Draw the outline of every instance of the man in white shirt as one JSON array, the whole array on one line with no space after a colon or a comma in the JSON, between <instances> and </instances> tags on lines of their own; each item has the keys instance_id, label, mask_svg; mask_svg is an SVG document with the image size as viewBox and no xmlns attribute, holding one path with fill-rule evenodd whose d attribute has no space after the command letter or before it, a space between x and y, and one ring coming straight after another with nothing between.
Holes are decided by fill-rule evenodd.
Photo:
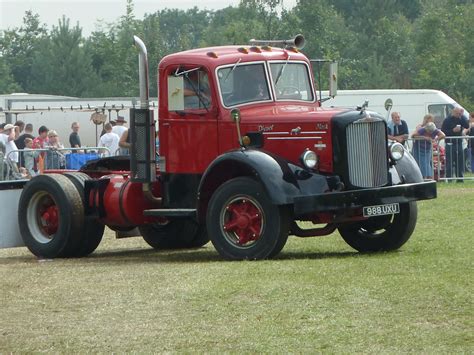
<instances>
[{"instance_id":1,"label":"man in white shirt","mask_svg":"<svg viewBox=\"0 0 474 355\"><path fill-rule=\"evenodd\" d=\"M106 133L101 136L99 142L99 147L103 147L108 148L109 152L105 155L110 156L114 156L116 155L119 148L119 136L115 133L113 133L113 128L111 124L110 123L106 123L104 127Z\"/></svg>"},{"instance_id":2,"label":"man in white shirt","mask_svg":"<svg viewBox=\"0 0 474 355\"><path fill-rule=\"evenodd\" d=\"M6 150L5 155L6 157L15 162L18 163L19 155L17 151L17 147L14 141L15 139L15 126L11 124L6 124L3 129L3 131L0 135L0 140L4 145Z\"/></svg>"},{"instance_id":3,"label":"man in white shirt","mask_svg":"<svg viewBox=\"0 0 474 355\"><path fill-rule=\"evenodd\" d=\"M127 127L123 125L126 123L126 122L123 116L118 116L116 120L116 125L112 128L112 132L118 135L119 137L119 139L126 130L127 132Z\"/></svg>"}]
</instances>

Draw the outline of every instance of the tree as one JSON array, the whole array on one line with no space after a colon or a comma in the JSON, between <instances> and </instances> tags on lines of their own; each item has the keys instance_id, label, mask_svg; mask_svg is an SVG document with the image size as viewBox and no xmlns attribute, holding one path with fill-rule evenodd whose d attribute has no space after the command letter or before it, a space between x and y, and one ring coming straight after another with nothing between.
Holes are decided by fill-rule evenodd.
<instances>
[{"instance_id":1,"label":"tree","mask_svg":"<svg viewBox=\"0 0 474 355\"><path fill-rule=\"evenodd\" d=\"M41 48L34 57L31 76L33 80L31 88L32 93L44 93L60 95L77 96L85 96L89 94L94 83L95 77L91 64L90 58L84 49L82 41L82 31L78 24L74 27L70 29L69 20L64 17L58 21L58 26L53 26L50 39L44 39Z\"/></svg>"},{"instance_id":2,"label":"tree","mask_svg":"<svg viewBox=\"0 0 474 355\"><path fill-rule=\"evenodd\" d=\"M118 23L110 26L108 32L98 31L93 32L91 36L86 43L86 47L91 57L91 62L97 77L93 93L96 96L137 96L139 91L138 81L137 60L137 51L133 45L133 35L137 35L143 38L141 21L136 20L133 13L133 1L127 0L126 13L120 19Z\"/></svg>"},{"instance_id":3,"label":"tree","mask_svg":"<svg viewBox=\"0 0 474 355\"><path fill-rule=\"evenodd\" d=\"M7 63L3 57L0 57L0 94L7 94L21 90L20 86L16 83L11 72L9 67Z\"/></svg>"},{"instance_id":4,"label":"tree","mask_svg":"<svg viewBox=\"0 0 474 355\"><path fill-rule=\"evenodd\" d=\"M474 100L474 93L469 81L472 76L472 67L469 63L469 57L472 57L472 47L466 49L465 42L471 40L469 29L471 20L466 16L459 16L459 14L469 13L473 14L473 4L455 5L450 12L443 10L452 6L452 1L446 0L439 0L434 3L427 3L423 10L423 14L415 23L416 32L415 37L417 72L414 81L416 87L431 88L441 90L456 98L463 98L468 102Z\"/></svg>"},{"instance_id":5,"label":"tree","mask_svg":"<svg viewBox=\"0 0 474 355\"><path fill-rule=\"evenodd\" d=\"M27 92L31 91L32 79L32 65L34 56L40 47L43 40L47 35L47 31L45 25L40 25L39 14L34 14L30 11L26 11L23 20L23 26L9 30L3 31L0 41L0 54L9 66L14 79L22 89Z\"/></svg>"}]
</instances>

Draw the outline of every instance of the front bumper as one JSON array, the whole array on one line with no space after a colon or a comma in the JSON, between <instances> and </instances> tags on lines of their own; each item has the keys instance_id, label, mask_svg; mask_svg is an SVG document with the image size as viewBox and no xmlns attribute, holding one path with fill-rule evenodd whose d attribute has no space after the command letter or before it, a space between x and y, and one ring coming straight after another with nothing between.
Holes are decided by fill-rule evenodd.
<instances>
[{"instance_id":1,"label":"front bumper","mask_svg":"<svg viewBox=\"0 0 474 355\"><path fill-rule=\"evenodd\" d=\"M375 188L327 193L308 196L298 196L294 198L294 212L295 216L300 216L320 212L337 211L361 208L365 206L369 206L396 203L406 203L412 201L431 199L435 199L437 195L436 184L435 180L423 182L397 185Z\"/></svg>"}]
</instances>

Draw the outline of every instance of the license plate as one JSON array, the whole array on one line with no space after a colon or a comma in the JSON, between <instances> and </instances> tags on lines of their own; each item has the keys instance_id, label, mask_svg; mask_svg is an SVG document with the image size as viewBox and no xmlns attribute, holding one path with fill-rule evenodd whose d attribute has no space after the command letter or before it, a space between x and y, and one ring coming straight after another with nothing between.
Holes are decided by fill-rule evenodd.
<instances>
[{"instance_id":1,"label":"license plate","mask_svg":"<svg viewBox=\"0 0 474 355\"><path fill-rule=\"evenodd\" d=\"M369 217L394 214L401 212L400 211L399 203L391 203L393 204L388 204L371 206L363 207L363 216L365 217Z\"/></svg>"}]
</instances>

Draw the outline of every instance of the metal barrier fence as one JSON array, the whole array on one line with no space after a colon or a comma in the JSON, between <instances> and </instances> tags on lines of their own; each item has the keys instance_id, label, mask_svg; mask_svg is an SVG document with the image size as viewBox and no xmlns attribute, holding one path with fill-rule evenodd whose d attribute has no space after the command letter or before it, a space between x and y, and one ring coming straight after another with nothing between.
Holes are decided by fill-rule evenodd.
<instances>
[{"instance_id":1,"label":"metal barrier fence","mask_svg":"<svg viewBox=\"0 0 474 355\"><path fill-rule=\"evenodd\" d=\"M408 148L417 162L424 177L446 182L455 181L474 180L474 147L469 146L469 139L474 140L474 137L457 136L455 137L446 137L438 142L420 137L409 139L407 143Z\"/></svg>"},{"instance_id":2,"label":"metal barrier fence","mask_svg":"<svg viewBox=\"0 0 474 355\"><path fill-rule=\"evenodd\" d=\"M82 147L80 148L53 148L31 149L14 150L9 152L6 156L0 152L0 181L13 180L28 179L36 175L40 174L45 170L59 170L63 169L72 170L77 170L89 160L111 156L110 148L104 147Z\"/></svg>"},{"instance_id":3,"label":"metal barrier fence","mask_svg":"<svg viewBox=\"0 0 474 355\"><path fill-rule=\"evenodd\" d=\"M410 138L407 142L407 148L415 158L425 178L432 178L439 181L455 181L474 180L474 144L471 148L468 143L469 138L474 141L474 137L447 137L439 142L420 138ZM105 147L82 147L80 148L65 148L55 149L51 148L39 149L27 149L11 151L7 156L0 152L0 181L26 179L41 173L45 170L52 169L57 170L68 169L68 157L72 156L85 158L90 153L97 154L96 158L111 156L110 150ZM11 161L12 154L18 154L18 166ZM70 170L79 170L77 165L73 167L69 166ZM120 155L120 149L113 153L112 155ZM21 168L27 169L26 173Z\"/></svg>"}]
</instances>

